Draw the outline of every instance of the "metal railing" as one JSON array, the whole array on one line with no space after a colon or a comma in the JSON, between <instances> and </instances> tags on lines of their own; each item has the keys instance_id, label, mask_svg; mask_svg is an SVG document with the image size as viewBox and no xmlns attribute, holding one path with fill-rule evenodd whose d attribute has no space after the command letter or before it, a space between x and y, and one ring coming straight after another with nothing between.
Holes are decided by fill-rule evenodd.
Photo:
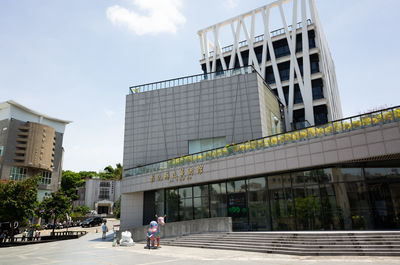
<instances>
[{"instance_id":1,"label":"metal railing","mask_svg":"<svg viewBox=\"0 0 400 265\"><path fill-rule=\"evenodd\" d=\"M5 245L17 243L22 244L26 243L25 244L41 242L48 242L57 240L61 240L78 238L87 234L87 231L63 231L59 232L55 232L50 234L52 235L38 236L39 237L31 236L24 237L22 236L7 236L7 237L0 240L0 247L4 246Z\"/></svg>"},{"instance_id":2,"label":"metal railing","mask_svg":"<svg viewBox=\"0 0 400 265\"><path fill-rule=\"evenodd\" d=\"M235 75L251 73L255 71L252 66L243 66L245 67L231 69L215 72L205 74L201 74L189 76L173 79L162 81L141 85L129 87L129 94L131 94L155 90L184 85L192 84L207 80L213 80L221 78L235 76Z\"/></svg>"},{"instance_id":3,"label":"metal railing","mask_svg":"<svg viewBox=\"0 0 400 265\"><path fill-rule=\"evenodd\" d=\"M188 165L207 161L258 150L265 149L291 143L347 132L378 125L400 121L400 106L355 116L339 120L333 121L323 125L309 127L302 129L274 135L263 138L256 139L241 143L228 145L224 147L209 150L190 155L183 156L160 162L124 170L124 177L134 176Z\"/></svg>"},{"instance_id":4,"label":"metal railing","mask_svg":"<svg viewBox=\"0 0 400 265\"><path fill-rule=\"evenodd\" d=\"M271 34L271 38L276 36L281 35L285 33L285 29L284 28L280 28L269 33ZM262 34L255 37L254 38L254 43L258 43L259 42L264 41L264 34ZM233 50L233 45L229 45L222 48L221 47L222 53L228 52ZM247 39L238 43L239 48L243 47L248 45ZM302 22L300 22L296 24L296 29L298 29L302 27ZM307 19L307 26L311 25L312 23L310 19ZM209 52L209 57L212 57L214 52L212 51ZM288 28L289 31L293 30L292 29L292 25L289 25ZM203 58L205 58L205 56L203 53Z\"/></svg>"}]
</instances>

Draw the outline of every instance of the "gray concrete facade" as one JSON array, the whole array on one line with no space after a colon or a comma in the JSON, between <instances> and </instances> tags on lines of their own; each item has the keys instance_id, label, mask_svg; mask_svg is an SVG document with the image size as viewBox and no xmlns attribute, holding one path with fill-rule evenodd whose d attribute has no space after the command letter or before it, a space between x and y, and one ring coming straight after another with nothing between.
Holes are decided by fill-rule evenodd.
<instances>
[{"instance_id":1,"label":"gray concrete facade","mask_svg":"<svg viewBox=\"0 0 400 265\"><path fill-rule=\"evenodd\" d=\"M211 218L194 220L178 222L167 223L166 222L164 226L160 227L160 238L171 237L176 237L191 234L207 233L211 233L232 232L232 217L217 217L215 218ZM121 229L119 233L127 230L131 232L134 241L142 241L147 232L149 225L147 225L131 229L126 229L121 223Z\"/></svg>"},{"instance_id":2,"label":"gray concrete facade","mask_svg":"<svg viewBox=\"0 0 400 265\"><path fill-rule=\"evenodd\" d=\"M267 87L260 76L256 73L251 73L204 81L196 83L127 95L126 102L124 153L124 169L127 169L185 155L189 152L188 141L193 140L221 137L225 137L226 144L236 143L262 137L271 134L271 113L280 118L280 112L278 100Z\"/></svg>"},{"instance_id":3,"label":"gray concrete facade","mask_svg":"<svg viewBox=\"0 0 400 265\"><path fill-rule=\"evenodd\" d=\"M238 178L298 170L317 167L321 167L374 159L396 157L400 156L400 121L384 124L312 139L259 150L252 151L208 161L168 170L159 171L122 179L122 193L125 200L124 210L121 211L121 224L132 225L132 227L142 226L143 209L136 209L134 205L139 204L143 205L143 192L148 191L180 186L198 184ZM164 176L168 171L170 176L174 173L189 172L190 167L194 169L194 175L190 177L165 180ZM127 220L131 214L135 215L135 220ZM196 169L201 166L201 173ZM160 175L161 179L152 177Z\"/></svg>"}]
</instances>

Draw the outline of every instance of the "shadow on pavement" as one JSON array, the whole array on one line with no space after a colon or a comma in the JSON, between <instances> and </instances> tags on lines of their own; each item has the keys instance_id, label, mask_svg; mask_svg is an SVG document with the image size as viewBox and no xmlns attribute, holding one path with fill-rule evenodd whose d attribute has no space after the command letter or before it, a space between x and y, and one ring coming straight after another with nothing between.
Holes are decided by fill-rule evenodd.
<instances>
[{"instance_id":1,"label":"shadow on pavement","mask_svg":"<svg viewBox=\"0 0 400 265\"><path fill-rule=\"evenodd\" d=\"M89 241L96 242L112 242L114 237L114 233L112 233L106 234L106 238L104 239L102 239L102 233L98 233L98 237L94 239L92 239Z\"/></svg>"}]
</instances>

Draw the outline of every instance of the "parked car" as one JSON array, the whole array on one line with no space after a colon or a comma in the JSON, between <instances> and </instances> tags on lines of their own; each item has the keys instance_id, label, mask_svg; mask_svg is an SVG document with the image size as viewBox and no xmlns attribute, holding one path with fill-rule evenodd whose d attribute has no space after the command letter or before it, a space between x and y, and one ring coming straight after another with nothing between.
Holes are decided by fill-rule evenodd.
<instances>
[{"instance_id":1,"label":"parked car","mask_svg":"<svg viewBox=\"0 0 400 265\"><path fill-rule=\"evenodd\" d=\"M81 226L84 227L92 227L97 225L97 226L102 224L103 220L101 217L91 217L87 219L81 223Z\"/></svg>"},{"instance_id":2,"label":"parked car","mask_svg":"<svg viewBox=\"0 0 400 265\"><path fill-rule=\"evenodd\" d=\"M46 224L44 226L45 229L53 229L53 227L54 225L50 223Z\"/></svg>"}]
</instances>

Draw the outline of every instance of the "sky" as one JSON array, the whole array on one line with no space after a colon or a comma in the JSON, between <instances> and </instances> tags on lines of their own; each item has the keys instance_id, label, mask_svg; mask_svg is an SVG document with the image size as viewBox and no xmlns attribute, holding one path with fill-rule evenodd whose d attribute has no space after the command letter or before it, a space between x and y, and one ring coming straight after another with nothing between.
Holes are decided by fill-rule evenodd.
<instances>
[{"instance_id":1,"label":"sky","mask_svg":"<svg viewBox=\"0 0 400 265\"><path fill-rule=\"evenodd\" d=\"M137 85L200 73L200 44L197 34L199 30L266 4L271 1L241 0L63 0L0 0L0 101L13 100L34 110L56 118L73 121L66 127L63 144L65 150L63 170L101 170L108 165L122 164L124 130L125 100L129 86ZM400 105L400 90L397 82L400 40L397 22L400 1L396 0L315 0L321 21L335 65L344 116L355 115L378 108Z\"/></svg>"}]
</instances>

